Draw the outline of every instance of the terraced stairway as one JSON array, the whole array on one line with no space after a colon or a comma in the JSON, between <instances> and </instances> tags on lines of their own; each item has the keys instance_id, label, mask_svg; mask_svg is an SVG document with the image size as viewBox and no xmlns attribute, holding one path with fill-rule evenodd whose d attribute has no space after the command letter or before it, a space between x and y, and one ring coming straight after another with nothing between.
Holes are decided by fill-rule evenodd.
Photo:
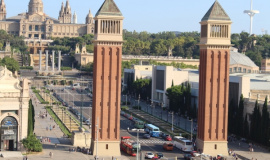
<instances>
[{"instance_id":1,"label":"terraced stairway","mask_svg":"<svg viewBox=\"0 0 270 160\"><path fill-rule=\"evenodd\" d=\"M54 111L54 112L63 123L70 132L77 131L79 131L80 126L79 125L73 117L65 110L59 107L55 107L51 109Z\"/></svg>"}]
</instances>

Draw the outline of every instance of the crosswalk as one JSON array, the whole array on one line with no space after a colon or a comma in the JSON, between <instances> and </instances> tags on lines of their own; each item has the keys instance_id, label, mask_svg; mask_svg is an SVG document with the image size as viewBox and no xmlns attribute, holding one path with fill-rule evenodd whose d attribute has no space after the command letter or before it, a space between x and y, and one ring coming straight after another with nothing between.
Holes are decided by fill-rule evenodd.
<instances>
[{"instance_id":1,"label":"crosswalk","mask_svg":"<svg viewBox=\"0 0 270 160\"><path fill-rule=\"evenodd\" d=\"M148 139L146 140L139 140L139 143L146 144L162 144L166 142L169 142L162 139Z\"/></svg>"}]
</instances>

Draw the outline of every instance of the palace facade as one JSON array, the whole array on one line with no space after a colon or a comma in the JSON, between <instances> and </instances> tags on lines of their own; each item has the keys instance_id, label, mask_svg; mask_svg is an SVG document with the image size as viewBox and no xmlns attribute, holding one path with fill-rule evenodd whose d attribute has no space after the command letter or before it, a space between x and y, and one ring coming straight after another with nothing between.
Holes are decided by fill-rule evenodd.
<instances>
[{"instance_id":1,"label":"palace facade","mask_svg":"<svg viewBox=\"0 0 270 160\"><path fill-rule=\"evenodd\" d=\"M87 15L85 24L77 24L77 17L76 13L72 14L71 8L68 0L67 0L65 6L63 2L60 10L58 19L53 18L49 16L43 12L43 4L42 0L30 0L28 7L28 11L25 13L21 13L16 16L6 18L7 11L6 10L6 6L4 0L1 0L0 5L0 29L4 30L8 33L13 35L22 36L28 39L49 39L52 37L77 37L82 36L86 34L94 33L94 25L93 16L90 11Z\"/></svg>"}]
</instances>

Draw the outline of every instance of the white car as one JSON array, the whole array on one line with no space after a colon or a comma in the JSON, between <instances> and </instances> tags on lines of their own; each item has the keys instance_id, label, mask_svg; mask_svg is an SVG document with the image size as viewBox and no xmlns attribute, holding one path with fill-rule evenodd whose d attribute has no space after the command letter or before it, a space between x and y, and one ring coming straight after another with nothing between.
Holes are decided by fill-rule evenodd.
<instances>
[{"instance_id":1,"label":"white car","mask_svg":"<svg viewBox=\"0 0 270 160\"><path fill-rule=\"evenodd\" d=\"M146 152L145 154L145 158L148 159L152 159L154 156L155 155L151 152Z\"/></svg>"}]
</instances>

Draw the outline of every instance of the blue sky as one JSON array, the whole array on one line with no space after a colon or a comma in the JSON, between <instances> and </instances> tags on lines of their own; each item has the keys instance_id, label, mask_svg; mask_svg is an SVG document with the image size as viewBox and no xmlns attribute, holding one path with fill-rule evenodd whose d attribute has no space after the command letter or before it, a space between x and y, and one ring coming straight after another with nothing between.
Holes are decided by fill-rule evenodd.
<instances>
[{"instance_id":1,"label":"blue sky","mask_svg":"<svg viewBox=\"0 0 270 160\"><path fill-rule=\"evenodd\" d=\"M199 23L201 19L214 2L216 0L114 0L125 17L124 22L124 29L131 31L135 30L139 32L141 31L145 31L153 33L164 31L179 31L183 32L190 31L199 31L200 27ZM250 9L250 0L219 0L219 1L233 22L232 27L232 33L240 33L241 31L245 31L249 32L249 27L250 21L249 16L243 13L244 10ZM270 8L269 10L270 0L253 0L253 9L261 11L254 17L253 32L256 34L262 34L262 29L267 30L270 35ZM90 8L93 15L94 15L105 0L69 0L71 6L72 12L76 11L78 18L78 23L85 23L85 18ZM5 0L7 8L7 17L15 16L19 13L25 12L28 8L28 4L30 0ZM62 1L66 2L66 0L43 0L44 8L45 13L52 17L57 18L60 10Z\"/></svg>"}]
</instances>

